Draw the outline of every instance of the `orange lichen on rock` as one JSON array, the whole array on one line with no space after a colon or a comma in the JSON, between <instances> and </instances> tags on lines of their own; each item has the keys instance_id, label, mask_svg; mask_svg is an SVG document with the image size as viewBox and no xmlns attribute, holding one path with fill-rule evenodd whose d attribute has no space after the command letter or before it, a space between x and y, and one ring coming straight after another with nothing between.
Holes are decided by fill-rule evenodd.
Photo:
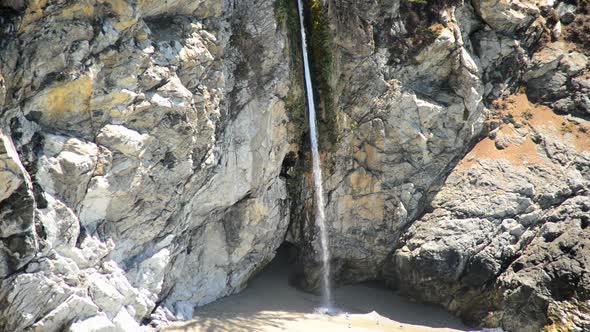
<instances>
[{"instance_id":1,"label":"orange lichen on rock","mask_svg":"<svg viewBox=\"0 0 590 332\"><path fill-rule=\"evenodd\" d=\"M590 151L590 125L579 123L581 122L570 120L568 117L556 114L548 107L540 105L535 105L530 103L526 95L521 94L509 97L514 102L507 110L520 120L525 122L536 131L543 135L549 135L556 138L559 138L569 145L575 147L578 152Z\"/></svg>"},{"instance_id":2,"label":"orange lichen on rock","mask_svg":"<svg viewBox=\"0 0 590 332\"><path fill-rule=\"evenodd\" d=\"M534 133L561 141L567 146L572 146L579 152L590 151L590 126L571 120L567 117L556 114L549 107L531 104L525 94L518 94L493 103L498 113L495 120L505 117L511 117L522 125L522 129L516 130L512 124L501 124L497 130L495 139L485 138L474 147L459 164L459 168L468 168L476 164L478 160L487 159L505 160L515 165L523 165L543 163L545 159L531 138ZM505 148L499 150L497 140L501 137L511 143ZM520 142L518 137L524 134L526 137Z\"/></svg>"},{"instance_id":3,"label":"orange lichen on rock","mask_svg":"<svg viewBox=\"0 0 590 332\"><path fill-rule=\"evenodd\" d=\"M535 143L528 136L522 145L513 144L504 149L500 150L496 147L495 141L489 138L486 138L478 143L459 164L458 167L463 168L469 168L477 163L477 161L482 159L495 160L505 160L515 165L537 164L545 161L538 152Z\"/></svg>"}]
</instances>

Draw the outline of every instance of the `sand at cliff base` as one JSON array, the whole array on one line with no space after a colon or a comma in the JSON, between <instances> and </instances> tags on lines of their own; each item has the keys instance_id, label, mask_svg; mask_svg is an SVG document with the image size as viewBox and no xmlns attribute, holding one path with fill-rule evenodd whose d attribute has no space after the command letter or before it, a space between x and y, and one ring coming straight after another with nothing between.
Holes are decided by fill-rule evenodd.
<instances>
[{"instance_id":1,"label":"sand at cliff base","mask_svg":"<svg viewBox=\"0 0 590 332\"><path fill-rule=\"evenodd\" d=\"M287 281L288 263L281 259L273 261L267 269L251 281L247 288L238 294L224 298L197 309L193 320L169 325L166 331L201 332L252 332L283 331L318 332L355 331L430 332L466 331L468 329L457 319L438 307L414 303L403 298L391 291L374 284L366 284L342 287L334 290L334 298L340 313L333 316L314 313L315 308L320 307L321 298L298 290L290 286Z\"/></svg>"}]
</instances>

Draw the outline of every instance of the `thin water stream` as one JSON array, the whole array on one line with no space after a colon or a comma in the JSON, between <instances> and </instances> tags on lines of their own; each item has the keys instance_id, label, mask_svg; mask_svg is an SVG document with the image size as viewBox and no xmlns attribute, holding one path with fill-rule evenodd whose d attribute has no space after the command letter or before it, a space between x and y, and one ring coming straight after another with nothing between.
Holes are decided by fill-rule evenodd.
<instances>
[{"instance_id":1,"label":"thin water stream","mask_svg":"<svg viewBox=\"0 0 590 332\"><path fill-rule=\"evenodd\" d=\"M330 255L327 231L325 221L322 178L322 173L318 145L318 135L316 125L316 115L314 103L314 98L309 63L304 20L302 0L298 0L298 5L300 28L303 58L305 85L309 115L309 123L313 169L313 177L315 193L315 224L319 226L320 232L322 267L322 275L323 305L325 310L330 310L333 306L330 281Z\"/></svg>"}]
</instances>

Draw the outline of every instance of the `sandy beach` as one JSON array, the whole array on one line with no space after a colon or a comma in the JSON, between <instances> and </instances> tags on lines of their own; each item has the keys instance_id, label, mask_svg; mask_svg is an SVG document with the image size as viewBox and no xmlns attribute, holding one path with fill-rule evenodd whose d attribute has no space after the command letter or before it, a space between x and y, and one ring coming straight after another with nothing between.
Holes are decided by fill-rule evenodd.
<instances>
[{"instance_id":1,"label":"sandy beach","mask_svg":"<svg viewBox=\"0 0 590 332\"><path fill-rule=\"evenodd\" d=\"M468 329L459 320L438 307L410 302L391 291L374 284L366 284L347 286L334 290L334 298L340 314L331 316L313 312L320 306L321 297L298 290L288 284L288 264L285 260L275 259L263 272L253 279L245 290L238 294L224 298L198 309L193 320L169 325L165 331L188 332L248 332L293 331L301 332L316 331L326 332L347 331L436 332L465 331Z\"/></svg>"}]
</instances>

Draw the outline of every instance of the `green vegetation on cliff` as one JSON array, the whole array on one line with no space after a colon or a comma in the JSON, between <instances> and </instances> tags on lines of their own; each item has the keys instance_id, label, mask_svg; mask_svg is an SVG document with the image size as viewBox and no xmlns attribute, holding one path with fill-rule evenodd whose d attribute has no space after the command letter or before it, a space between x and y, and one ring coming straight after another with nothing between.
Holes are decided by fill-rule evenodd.
<instances>
[{"instance_id":1,"label":"green vegetation on cliff","mask_svg":"<svg viewBox=\"0 0 590 332\"><path fill-rule=\"evenodd\" d=\"M305 181L305 170L310 168L306 164L306 159L300 151L309 151L309 137L305 134L308 130L307 111L305 101L303 75L303 69L299 19L299 15L296 1L292 0L276 0L275 5L275 13L278 25L285 30L287 35L288 49L288 57L290 65L290 81L291 83L288 94L284 100L286 110L293 127L289 127L295 132L293 134L296 138L299 151L292 151L287 154L283 162L281 173L286 179L287 185L287 189L291 207L290 217L292 221L300 222L301 215L294 211L299 211L299 207L303 204L302 197L302 192Z\"/></svg>"},{"instance_id":2,"label":"green vegetation on cliff","mask_svg":"<svg viewBox=\"0 0 590 332\"><path fill-rule=\"evenodd\" d=\"M288 43L289 57L291 71L290 78L291 85L288 96L285 100L285 106L291 121L295 124L297 129L303 132L308 128L307 122L303 83L303 67L301 55L301 48L299 30L299 19L296 1L286 0L276 0L275 5L275 13L278 24L286 29Z\"/></svg>"},{"instance_id":3,"label":"green vegetation on cliff","mask_svg":"<svg viewBox=\"0 0 590 332\"><path fill-rule=\"evenodd\" d=\"M334 104L332 87L330 82L333 74L333 55L332 50L333 46L329 20L328 9L318 0L306 0L306 11L308 26L310 61L314 91L319 112L318 127L321 148L324 150L332 150L339 139L339 132L337 120L337 111Z\"/></svg>"},{"instance_id":4,"label":"green vegetation on cliff","mask_svg":"<svg viewBox=\"0 0 590 332\"><path fill-rule=\"evenodd\" d=\"M337 113L334 106L332 90L330 83L333 72L332 38L329 23L327 8L323 6L319 0L304 0L305 21L307 25L308 49L310 61L310 68L314 90L315 104L318 111L318 127L321 150L328 150L333 149L339 138L337 120ZM291 66L291 76L292 88L285 102L291 119L296 126L303 131L308 130L306 106L304 100L302 51L300 42L299 19L296 1L284 0L275 0L275 12L278 24L286 29L290 45L289 50L289 59ZM309 137L303 137L302 142L303 146L307 146Z\"/></svg>"}]
</instances>

